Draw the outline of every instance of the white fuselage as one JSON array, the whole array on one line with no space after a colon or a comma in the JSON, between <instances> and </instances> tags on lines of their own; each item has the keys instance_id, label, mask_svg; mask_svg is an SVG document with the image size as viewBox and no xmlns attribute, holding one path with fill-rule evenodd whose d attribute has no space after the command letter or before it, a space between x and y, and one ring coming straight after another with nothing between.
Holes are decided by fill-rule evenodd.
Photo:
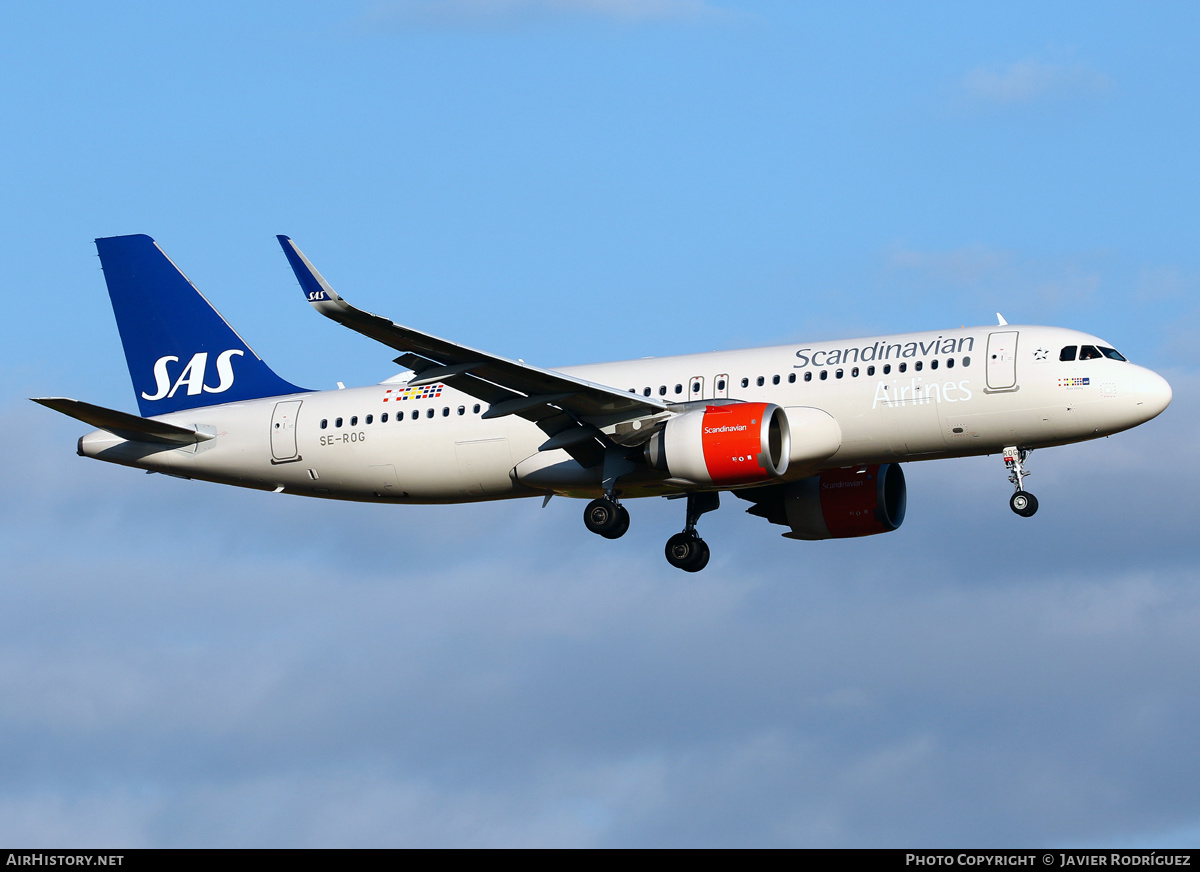
<instances>
[{"instance_id":1,"label":"white fuselage","mask_svg":"<svg viewBox=\"0 0 1200 872\"><path fill-rule=\"evenodd\" d=\"M825 459L793 462L781 480L796 480L831 467L996 453L1008 446L1035 448L1085 440L1125 430L1158 415L1171 400L1170 386L1155 372L1118 359L1059 360L1063 347L1107 346L1098 338L1067 329L1006 325L639 360L563 368L567 375L672 402L721 399L776 403L793 416L814 408L828 414L841 432L837 450ZM582 470L563 449L538 451L548 435L517 414L485 420L486 404L443 385L408 389L404 374L379 385L210 406L161 416L157 419L216 436L184 448L127 441L101 430L80 439L82 455L180 476L326 498L421 503L458 502L557 493L590 498L603 493L599 472ZM621 490L628 497L670 493L679 489L653 475L632 478ZM793 432L793 452L803 457L804 429Z\"/></svg>"}]
</instances>

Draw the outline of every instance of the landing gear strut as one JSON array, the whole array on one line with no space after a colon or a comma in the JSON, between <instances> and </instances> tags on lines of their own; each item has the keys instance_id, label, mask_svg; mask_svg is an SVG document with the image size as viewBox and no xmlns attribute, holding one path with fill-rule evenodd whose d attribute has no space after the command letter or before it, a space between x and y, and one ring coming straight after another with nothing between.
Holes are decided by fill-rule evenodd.
<instances>
[{"instance_id":1,"label":"landing gear strut","mask_svg":"<svg viewBox=\"0 0 1200 872\"><path fill-rule=\"evenodd\" d=\"M1023 483L1024 478L1030 474L1023 466L1033 449L1024 449L1013 446L1005 448L1003 454L1006 467L1009 471L1009 481L1014 485L1015 491L1010 500L1010 507L1013 512L1023 517L1029 517L1036 513L1038 506L1037 498L1032 494L1024 490Z\"/></svg>"},{"instance_id":2,"label":"landing gear strut","mask_svg":"<svg viewBox=\"0 0 1200 872\"><path fill-rule=\"evenodd\" d=\"M696 532L695 526L701 515L719 508L719 492L688 493L685 530L670 537L666 545L665 552L666 558L672 566L690 572L698 572L706 566L710 558L710 549Z\"/></svg>"},{"instance_id":3,"label":"landing gear strut","mask_svg":"<svg viewBox=\"0 0 1200 872\"><path fill-rule=\"evenodd\" d=\"M604 496L591 501L585 509L584 518L585 524L590 531L609 539L618 539L628 531L630 524L629 512L616 500L619 492L616 488L617 481L622 475L631 471L636 467L626 456L627 450L611 444L605 450L603 469L603 480Z\"/></svg>"},{"instance_id":4,"label":"landing gear strut","mask_svg":"<svg viewBox=\"0 0 1200 872\"><path fill-rule=\"evenodd\" d=\"M628 531L630 524L630 517L627 509L616 501L614 496L607 496L590 501L585 510L584 519L586 527L592 532L609 539L618 539Z\"/></svg>"}]
</instances>

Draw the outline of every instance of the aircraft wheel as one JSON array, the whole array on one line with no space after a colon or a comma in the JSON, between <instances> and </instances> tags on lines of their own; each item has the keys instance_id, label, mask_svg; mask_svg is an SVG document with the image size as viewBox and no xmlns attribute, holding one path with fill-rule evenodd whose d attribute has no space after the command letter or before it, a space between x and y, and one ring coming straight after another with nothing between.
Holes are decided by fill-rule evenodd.
<instances>
[{"instance_id":1,"label":"aircraft wheel","mask_svg":"<svg viewBox=\"0 0 1200 872\"><path fill-rule=\"evenodd\" d=\"M612 529L600 534L606 538L615 540L623 536L628 530L630 526L630 516L628 511L623 505L617 505L617 520L616 524Z\"/></svg>"},{"instance_id":2,"label":"aircraft wheel","mask_svg":"<svg viewBox=\"0 0 1200 872\"><path fill-rule=\"evenodd\" d=\"M1019 491L1014 493L1010 500L1010 507L1013 512L1023 517L1029 517L1035 514L1038 508L1038 502L1035 496L1025 491Z\"/></svg>"},{"instance_id":3,"label":"aircraft wheel","mask_svg":"<svg viewBox=\"0 0 1200 872\"><path fill-rule=\"evenodd\" d=\"M621 526L621 518L625 517L625 530L628 526L628 513L622 514L623 508L610 499L600 498L592 501L587 505L584 515L585 525L591 532L610 538L617 538L611 534ZM624 529L615 535L619 536L624 533Z\"/></svg>"},{"instance_id":4,"label":"aircraft wheel","mask_svg":"<svg viewBox=\"0 0 1200 872\"><path fill-rule=\"evenodd\" d=\"M667 560L674 567L690 572L697 572L703 569L709 561L710 551L706 543L696 535L684 532L673 535L668 541L665 550Z\"/></svg>"}]
</instances>

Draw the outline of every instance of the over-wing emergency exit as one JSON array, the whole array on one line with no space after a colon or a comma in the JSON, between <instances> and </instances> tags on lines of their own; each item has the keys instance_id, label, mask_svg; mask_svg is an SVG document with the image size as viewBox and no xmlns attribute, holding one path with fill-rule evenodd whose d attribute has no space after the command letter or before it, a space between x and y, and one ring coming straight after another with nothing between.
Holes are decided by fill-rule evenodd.
<instances>
[{"instance_id":1,"label":"over-wing emergency exit","mask_svg":"<svg viewBox=\"0 0 1200 872\"><path fill-rule=\"evenodd\" d=\"M333 391L307 391L280 378L251 349L148 235L96 239L140 412L139 416L62 397L34 400L99 429L79 439L79 455L175 476L314 497L407 504L447 503L558 495L588 499L583 521L591 532L616 540L631 525L626 500L654 496L685 499L685 526L665 544L668 562L689 572L705 568L711 552L695 527L725 491L751 503L748 512L786 528L785 537L808 540L864 536L896 530L904 520L907 492L900 462L1000 453L1012 488L1011 509L1026 518L1037 512L1037 499L1024 487L1030 451L1114 434L1154 418L1171 403L1171 386L1158 374L1129 362L1105 340L1064 328L1007 325L967 328L609 363L549 370L445 340L356 308L339 296L288 237L277 237L307 300L319 313L394 350L403 372L377 385Z\"/></svg>"}]
</instances>

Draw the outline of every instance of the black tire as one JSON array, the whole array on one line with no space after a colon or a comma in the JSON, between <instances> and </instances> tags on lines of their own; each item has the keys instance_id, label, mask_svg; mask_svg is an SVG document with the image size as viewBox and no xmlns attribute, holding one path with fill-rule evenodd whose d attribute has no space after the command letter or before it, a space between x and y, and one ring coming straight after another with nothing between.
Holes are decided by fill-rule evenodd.
<instances>
[{"instance_id":1,"label":"black tire","mask_svg":"<svg viewBox=\"0 0 1200 872\"><path fill-rule=\"evenodd\" d=\"M600 533L606 538L614 540L623 536L628 530L630 526L630 518L628 510L623 506L618 505L617 510L618 517L616 525L610 530Z\"/></svg>"},{"instance_id":2,"label":"black tire","mask_svg":"<svg viewBox=\"0 0 1200 872\"><path fill-rule=\"evenodd\" d=\"M710 552L706 543L696 535L685 532L681 532L672 536L666 544L665 553L667 561L674 567L690 572L698 572L706 566L710 557Z\"/></svg>"},{"instance_id":3,"label":"black tire","mask_svg":"<svg viewBox=\"0 0 1200 872\"><path fill-rule=\"evenodd\" d=\"M1024 491L1017 491L1010 499L1010 507L1013 512L1023 517L1029 517L1035 514L1038 509L1038 502L1036 497L1031 493Z\"/></svg>"},{"instance_id":4,"label":"black tire","mask_svg":"<svg viewBox=\"0 0 1200 872\"><path fill-rule=\"evenodd\" d=\"M621 519L621 508L612 500L602 498L591 501L585 509L584 518L586 527L592 532L606 537L619 526Z\"/></svg>"}]
</instances>

